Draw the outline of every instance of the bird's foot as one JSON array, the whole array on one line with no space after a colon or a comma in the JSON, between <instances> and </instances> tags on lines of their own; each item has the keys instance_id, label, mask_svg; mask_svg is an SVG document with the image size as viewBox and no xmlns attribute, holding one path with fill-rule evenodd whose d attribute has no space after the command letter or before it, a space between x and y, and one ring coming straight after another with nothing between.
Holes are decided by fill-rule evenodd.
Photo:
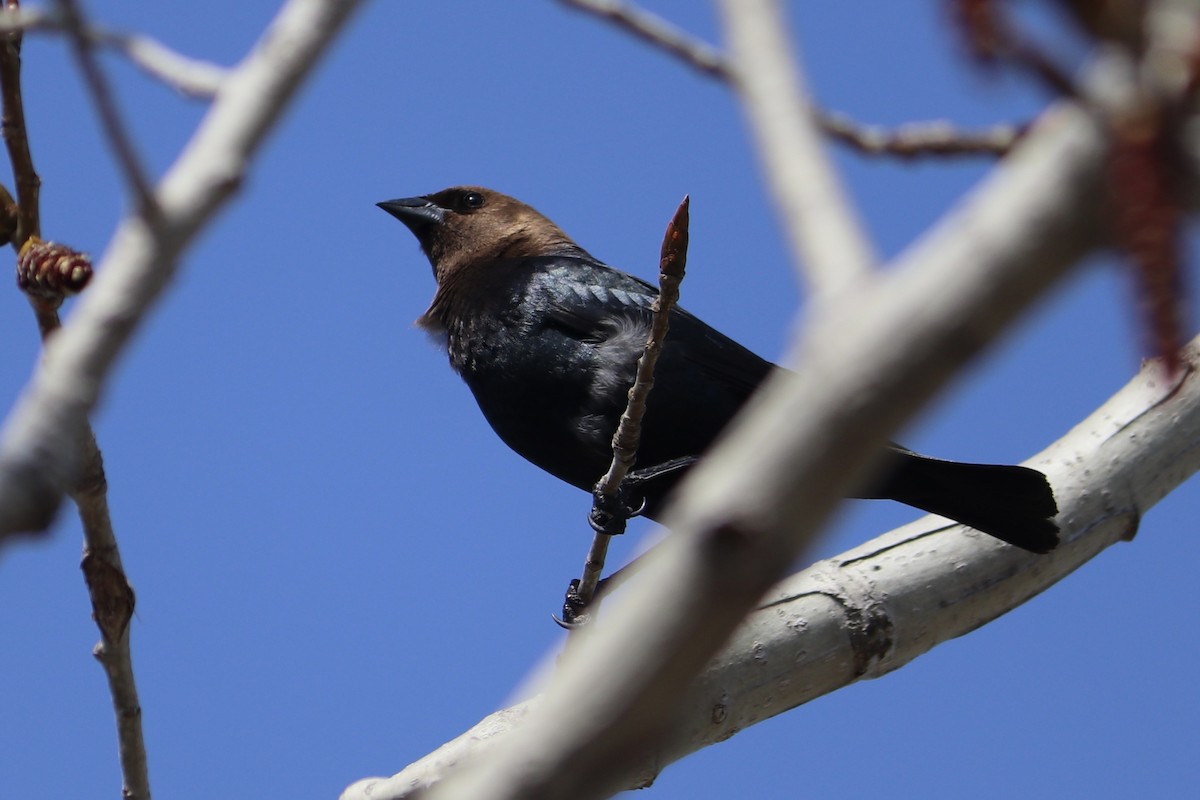
<instances>
[{"instance_id":1,"label":"bird's foot","mask_svg":"<svg viewBox=\"0 0 1200 800\"><path fill-rule=\"evenodd\" d=\"M554 621L561 627L567 630L576 629L586 622L586 615L587 603L579 593L580 579L572 579L565 594L562 610L562 618L554 617Z\"/></svg>"},{"instance_id":2,"label":"bird's foot","mask_svg":"<svg viewBox=\"0 0 1200 800\"><path fill-rule=\"evenodd\" d=\"M598 533L609 535L619 535L624 533L627 520L641 514L645 507L645 499L641 500L637 506L633 506L628 499L627 482L623 484L616 494L608 494L598 491L593 491L593 505L588 517L589 526Z\"/></svg>"},{"instance_id":3,"label":"bird's foot","mask_svg":"<svg viewBox=\"0 0 1200 800\"><path fill-rule=\"evenodd\" d=\"M553 617L556 624L567 630L575 630L582 627L590 622L592 616L589 612L597 608L612 579L616 577L622 570L618 571L612 575L599 581L596 587L593 597L589 600L584 598L580 591L581 582L579 578L571 580L565 595L562 610L562 617Z\"/></svg>"}]
</instances>

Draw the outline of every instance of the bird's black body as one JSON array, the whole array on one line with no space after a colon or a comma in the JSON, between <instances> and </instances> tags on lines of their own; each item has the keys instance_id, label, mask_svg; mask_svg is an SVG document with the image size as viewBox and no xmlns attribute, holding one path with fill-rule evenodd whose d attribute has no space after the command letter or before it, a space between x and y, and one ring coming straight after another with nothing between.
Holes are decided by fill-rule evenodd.
<instances>
[{"instance_id":1,"label":"bird's black body","mask_svg":"<svg viewBox=\"0 0 1200 800\"><path fill-rule=\"evenodd\" d=\"M452 365L469 386L490 425L510 447L536 465L576 487L589 490L611 462L611 441L647 338L656 287L595 260L549 220L521 202L481 187L459 187L428 196L383 202L379 205L409 226L430 258L440 288L420 324L436 336L444 337ZM668 337L657 367L638 452L639 468L701 455L775 366L681 309L672 312ZM1045 475L1023 467L968 464L931 459L893 445L877 481L857 496L891 498L956 520L1026 549L1044 553L1057 544L1056 506ZM676 471L638 486L635 502L645 498L647 516L654 518L683 471Z\"/></svg>"},{"instance_id":2,"label":"bird's black body","mask_svg":"<svg viewBox=\"0 0 1200 800\"><path fill-rule=\"evenodd\" d=\"M475 319L475 335L462 336L449 329L449 348L456 367L475 395L489 423L507 444L537 465L577 487L589 489L606 470L612 457L611 442L649 332L655 288L607 267L582 253L522 259L514 273L523 276L512 285L503 305ZM657 366L655 387L644 420L637 462L645 467L700 453L707 447L773 367L733 341L712 330L684 311L672 315L670 337ZM653 517L667 489L666 482L642 487L649 491L647 512Z\"/></svg>"}]
</instances>

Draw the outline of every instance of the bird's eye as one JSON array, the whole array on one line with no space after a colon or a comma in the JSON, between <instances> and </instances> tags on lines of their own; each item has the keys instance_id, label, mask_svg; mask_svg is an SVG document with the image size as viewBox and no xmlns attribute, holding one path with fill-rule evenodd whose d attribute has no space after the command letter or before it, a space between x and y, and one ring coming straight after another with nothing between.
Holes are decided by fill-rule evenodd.
<instances>
[{"instance_id":1,"label":"bird's eye","mask_svg":"<svg viewBox=\"0 0 1200 800\"><path fill-rule=\"evenodd\" d=\"M477 192L469 192L462 196L462 202L463 206L470 209L474 209L482 207L485 201L483 195Z\"/></svg>"}]
</instances>

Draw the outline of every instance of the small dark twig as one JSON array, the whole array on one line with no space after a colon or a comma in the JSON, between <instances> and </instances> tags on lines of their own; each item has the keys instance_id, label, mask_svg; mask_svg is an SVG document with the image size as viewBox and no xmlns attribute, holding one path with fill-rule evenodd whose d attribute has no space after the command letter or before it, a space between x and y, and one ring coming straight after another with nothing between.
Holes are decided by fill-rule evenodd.
<instances>
[{"instance_id":1,"label":"small dark twig","mask_svg":"<svg viewBox=\"0 0 1200 800\"><path fill-rule=\"evenodd\" d=\"M139 210L152 226L161 222L161 213L150 181L119 113L112 92L95 56L93 40L86 32L86 26L75 0L58 0L76 59L87 83L107 138L123 170L126 180L137 199Z\"/></svg>"},{"instance_id":2,"label":"small dark twig","mask_svg":"<svg viewBox=\"0 0 1200 800\"><path fill-rule=\"evenodd\" d=\"M14 176L17 199L15 207L9 206L6 216L11 216L15 208L16 228L8 237L8 242L19 253L24 244L32 237L40 237L40 192L41 180L34 167L26 127L21 81L21 47L24 35L19 31L0 34L0 100L4 108L0 116L0 125ZM57 311L61 302L28 296L43 339L62 326ZM4 0L4 9L9 10L19 9L19 0ZM12 202L11 195L5 192L7 204Z\"/></svg>"},{"instance_id":3,"label":"small dark twig","mask_svg":"<svg viewBox=\"0 0 1200 800\"><path fill-rule=\"evenodd\" d=\"M981 132L961 131L944 122L918 122L905 125L896 130L858 124L845 115L813 108L819 128L831 138L863 154L895 156L906 159L937 156L1001 156L1006 154L1025 133L1026 125L1001 125ZM559 0L562 4L602 19L631 35L673 56L702 74L737 86L736 76L726 56L709 44L693 37L665 20L631 3L620 0Z\"/></svg>"},{"instance_id":4,"label":"small dark twig","mask_svg":"<svg viewBox=\"0 0 1200 800\"><path fill-rule=\"evenodd\" d=\"M613 458L608 471L595 486L594 493L593 519L607 499L622 507L620 489L635 462L641 435L641 425L648 397L654 385L654 371L668 332L670 313L679 299L679 288L685 273L689 230L689 197L685 196L667 227L660 256L659 294L652 306L653 315L650 334L644 352L638 363L636 378L628 394L628 403L613 437ZM569 619L572 615L587 607L594 597L603 569L612 532L597 531L585 562L582 578L568 592L568 604L564 610L569 622L582 622L583 618ZM604 512L611 513L614 504L610 502ZM618 529L623 530L624 519L620 519Z\"/></svg>"},{"instance_id":5,"label":"small dark twig","mask_svg":"<svg viewBox=\"0 0 1200 800\"><path fill-rule=\"evenodd\" d=\"M106 477L102 457L90 424L85 420L79 434L79 466L68 492L79 512L85 540L82 568L101 639L92 652L105 670L116 716L119 750L124 786L122 796L128 800L147 800L151 797L139 701L133 670L128 627L134 610L134 595L124 572L108 506ZM3 103L3 133L17 186L16 230L8 240L18 252L18 281L32 305L44 341L62 326L57 311L64 295L83 289L92 274L88 256L40 238L39 183L28 142L20 80L22 32L0 33L0 99ZM0 195L4 219L12 215L11 198L5 189ZM4 0L4 9L19 9L19 0Z\"/></svg>"},{"instance_id":6,"label":"small dark twig","mask_svg":"<svg viewBox=\"0 0 1200 800\"><path fill-rule=\"evenodd\" d=\"M1029 73L1056 95L1070 98L1079 96L1073 78L1046 51L1011 24L1006 9L994 0L950 0L950 6L956 24L972 56L981 66L991 68L1007 64Z\"/></svg>"},{"instance_id":7,"label":"small dark twig","mask_svg":"<svg viewBox=\"0 0 1200 800\"><path fill-rule=\"evenodd\" d=\"M21 86L21 64L20 51L23 38L20 32L4 34L0 39L0 98L4 104L0 124L14 174L17 193L18 221L16 235L11 237L11 243L17 251L30 236L40 236L39 196L41 181L34 168L27 135ZM9 9L19 8L19 0L4 0L4 8Z\"/></svg>"}]
</instances>

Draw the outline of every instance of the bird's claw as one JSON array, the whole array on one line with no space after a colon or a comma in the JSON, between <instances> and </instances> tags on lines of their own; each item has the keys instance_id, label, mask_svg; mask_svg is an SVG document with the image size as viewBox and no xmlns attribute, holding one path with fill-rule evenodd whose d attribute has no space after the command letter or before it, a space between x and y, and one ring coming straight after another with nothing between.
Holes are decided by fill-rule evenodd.
<instances>
[{"instance_id":1,"label":"bird's claw","mask_svg":"<svg viewBox=\"0 0 1200 800\"><path fill-rule=\"evenodd\" d=\"M586 613L587 605L579 593L580 579L572 579L564 598L562 613L562 618L553 617L554 621L561 627L567 630L575 630L587 621Z\"/></svg>"},{"instance_id":2,"label":"bird's claw","mask_svg":"<svg viewBox=\"0 0 1200 800\"><path fill-rule=\"evenodd\" d=\"M588 524L598 533L609 535L619 535L625 532L626 521L639 515L645 510L647 500L643 498L636 508L627 502L628 493L624 485L614 494L608 494L598 491L593 492L593 504L588 516Z\"/></svg>"}]
</instances>

